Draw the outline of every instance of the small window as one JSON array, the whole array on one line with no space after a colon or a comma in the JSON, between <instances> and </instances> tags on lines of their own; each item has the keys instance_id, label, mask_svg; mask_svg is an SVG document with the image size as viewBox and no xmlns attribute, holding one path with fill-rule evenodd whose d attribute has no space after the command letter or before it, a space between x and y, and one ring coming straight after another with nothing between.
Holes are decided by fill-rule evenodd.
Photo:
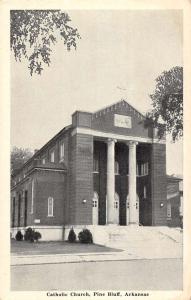
<instances>
[{"instance_id":1,"label":"small window","mask_svg":"<svg viewBox=\"0 0 191 300\"><path fill-rule=\"evenodd\" d=\"M42 158L42 164L45 164L46 160L45 158Z\"/></svg>"},{"instance_id":2,"label":"small window","mask_svg":"<svg viewBox=\"0 0 191 300\"><path fill-rule=\"evenodd\" d=\"M171 219L171 203L167 203L167 218L170 219Z\"/></svg>"},{"instance_id":3,"label":"small window","mask_svg":"<svg viewBox=\"0 0 191 300\"><path fill-rule=\"evenodd\" d=\"M50 197L48 199L48 217L52 217L53 215L53 199L54 198Z\"/></svg>"},{"instance_id":4,"label":"small window","mask_svg":"<svg viewBox=\"0 0 191 300\"><path fill-rule=\"evenodd\" d=\"M93 167L93 172L98 173L99 171L99 162L97 158L94 158Z\"/></svg>"},{"instance_id":5,"label":"small window","mask_svg":"<svg viewBox=\"0 0 191 300\"><path fill-rule=\"evenodd\" d=\"M119 162L117 161L115 161L115 175L119 175Z\"/></svg>"},{"instance_id":6,"label":"small window","mask_svg":"<svg viewBox=\"0 0 191 300\"><path fill-rule=\"evenodd\" d=\"M64 160L64 143L63 141L60 145L60 161Z\"/></svg>"},{"instance_id":7,"label":"small window","mask_svg":"<svg viewBox=\"0 0 191 300\"><path fill-rule=\"evenodd\" d=\"M54 151L52 151L50 157L51 162L54 162L55 160Z\"/></svg>"}]
</instances>

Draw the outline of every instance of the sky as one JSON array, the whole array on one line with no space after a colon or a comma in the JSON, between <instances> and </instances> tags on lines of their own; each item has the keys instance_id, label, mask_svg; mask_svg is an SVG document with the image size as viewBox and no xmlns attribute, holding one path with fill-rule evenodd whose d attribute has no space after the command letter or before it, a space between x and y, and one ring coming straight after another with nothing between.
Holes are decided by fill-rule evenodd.
<instances>
[{"instance_id":1,"label":"sky","mask_svg":"<svg viewBox=\"0 0 191 300\"><path fill-rule=\"evenodd\" d=\"M31 77L26 62L16 63L12 54L11 59L11 145L24 148L39 149L52 137L65 126L71 124L71 115L76 110L82 110L93 112L107 106L124 99L141 112L145 113L153 107L149 95L155 90L155 80L163 71L182 64L182 18L181 11L175 10L72 10L67 11L72 20L71 25L78 28L81 38L78 42L77 50L68 52L60 40L53 49L50 67L45 68L41 76L35 75ZM182 141L172 144L167 136L167 174L182 174Z\"/></svg>"}]
</instances>

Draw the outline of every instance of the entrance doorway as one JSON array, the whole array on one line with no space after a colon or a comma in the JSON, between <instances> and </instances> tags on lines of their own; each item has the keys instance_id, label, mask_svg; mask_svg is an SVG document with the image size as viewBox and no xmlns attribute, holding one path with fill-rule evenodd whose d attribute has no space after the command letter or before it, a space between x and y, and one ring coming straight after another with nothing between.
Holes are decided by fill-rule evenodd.
<instances>
[{"instance_id":1,"label":"entrance doorway","mask_svg":"<svg viewBox=\"0 0 191 300\"><path fill-rule=\"evenodd\" d=\"M94 225L98 225L98 212L99 202L99 198L97 192L94 192L94 193L92 201L92 224Z\"/></svg>"},{"instance_id":2,"label":"entrance doorway","mask_svg":"<svg viewBox=\"0 0 191 300\"><path fill-rule=\"evenodd\" d=\"M130 224L129 223L130 215L129 200L130 201L129 197L129 193L127 196L126 205L126 225ZM139 197L140 196L136 195L136 224L139 224Z\"/></svg>"},{"instance_id":3,"label":"entrance doorway","mask_svg":"<svg viewBox=\"0 0 191 300\"><path fill-rule=\"evenodd\" d=\"M113 217L114 224L118 224L117 225L119 224L119 197L118 193L115 193L114 206L114 219Z\"/></svg>"}]
</instances>

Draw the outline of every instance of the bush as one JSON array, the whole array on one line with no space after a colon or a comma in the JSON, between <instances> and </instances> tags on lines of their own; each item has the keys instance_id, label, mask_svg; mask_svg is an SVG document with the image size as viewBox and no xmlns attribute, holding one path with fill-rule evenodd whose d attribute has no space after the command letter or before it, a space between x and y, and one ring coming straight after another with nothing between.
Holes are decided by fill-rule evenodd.
<instances>
[{"instance_id":1,"label":"bush","mask_svg":"<svg viewBox=\"0 0 191 300\"><path fill-rule=\"evenodd\" d=\"M42 237L40 232L36 231L33 231L33 237L35 241L39 241L38 240L42 238L40 237Z\"/></svg>"},{"instance_id":2,"label":"bush","mask_svg":"<svg viewBox=\"0 0 191 300\"><path fill-rule=\"evenodd\" d=\"M76 240L76 235L73 228L71 228L68 236L68 240L70 243L74 243Z\"/></svg>"},{"instance_id":3,"label":"bush","mask_svg":"<svg viewBox=\"0 0 191 300\"><path fill-rule=\"evenodd\" d=\"M20 230L19 230L16 235L15 237L17 241L22 241L23 239L23 235Z\"/></svg>"},{"instance_id":4,"label":"bush","mask_svg":"<svg viewBox=\"0 0 191 300\"><path fill-rule=\"evenodd\" d=\"M83 229L78 235L79 241L82 243L93 243L93 239L92 234L90 231L91 230L85 229Z\"/></svg>"},{"instance_id":5,"label":"bush","mask_svg":"<svg viewBox=\"0 0 191 300\"><path fill-rule=\"evenodd\" d=\"M30 227L28 227L25 232L24 236L24 240L27 241L34 241L33 237L34 233L33 235L33 229Z\"/></svg>"},{"instance_id":6,"label":"bush","mask_svg":"<svg viewBox=\"0 0 191 300\"><path fill-rule=\"evenodd\" d=\"M28 241L32 242L37 241L42 237L40 233L40 232L34 230L30 227L28 227L25 232L24 237L25 241Z\"/></svg>"}]
</instances>

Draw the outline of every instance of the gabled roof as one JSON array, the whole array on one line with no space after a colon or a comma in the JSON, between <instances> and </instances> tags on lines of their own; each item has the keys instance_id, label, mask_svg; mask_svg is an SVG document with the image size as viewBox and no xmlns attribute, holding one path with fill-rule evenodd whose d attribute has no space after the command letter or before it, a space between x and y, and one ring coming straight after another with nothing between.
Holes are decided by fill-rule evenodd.
<instances>
[{"instance_id":1,"label":"gabled roof","mask_svg":"<svg viewBox=\"0 0 191 300\"><path fill-rule=\"evenodd\" d=\"M134 111L139 117L146 119L146 117L131 105L126 101L127 100L122 99L121 100L111 105L105 107L100 110L97 111L93 113L93 117L95 116L96 118L99 114L101 116L102 113L105 114L105 112L111 111L118 107L125 106L128 108L129 108L130 111Z\"/></svg>"},{"instance_id":2,"label":"gabled roof","mask_svg":"<svg viewBox=\"0 0 191 300\"><path fill-rule=\"evenodd\" d=\"M34 154L30 159L25 162L27 163L24 163L22 167L13 174L12 173L12 177L13 177L17 175L22 171L25 166L26 166L41 154L42 151L56 139L65 132L73 126L69 125L65 127L61 130L52 138L37 151Z\"/></svg>"}]
</instances>

